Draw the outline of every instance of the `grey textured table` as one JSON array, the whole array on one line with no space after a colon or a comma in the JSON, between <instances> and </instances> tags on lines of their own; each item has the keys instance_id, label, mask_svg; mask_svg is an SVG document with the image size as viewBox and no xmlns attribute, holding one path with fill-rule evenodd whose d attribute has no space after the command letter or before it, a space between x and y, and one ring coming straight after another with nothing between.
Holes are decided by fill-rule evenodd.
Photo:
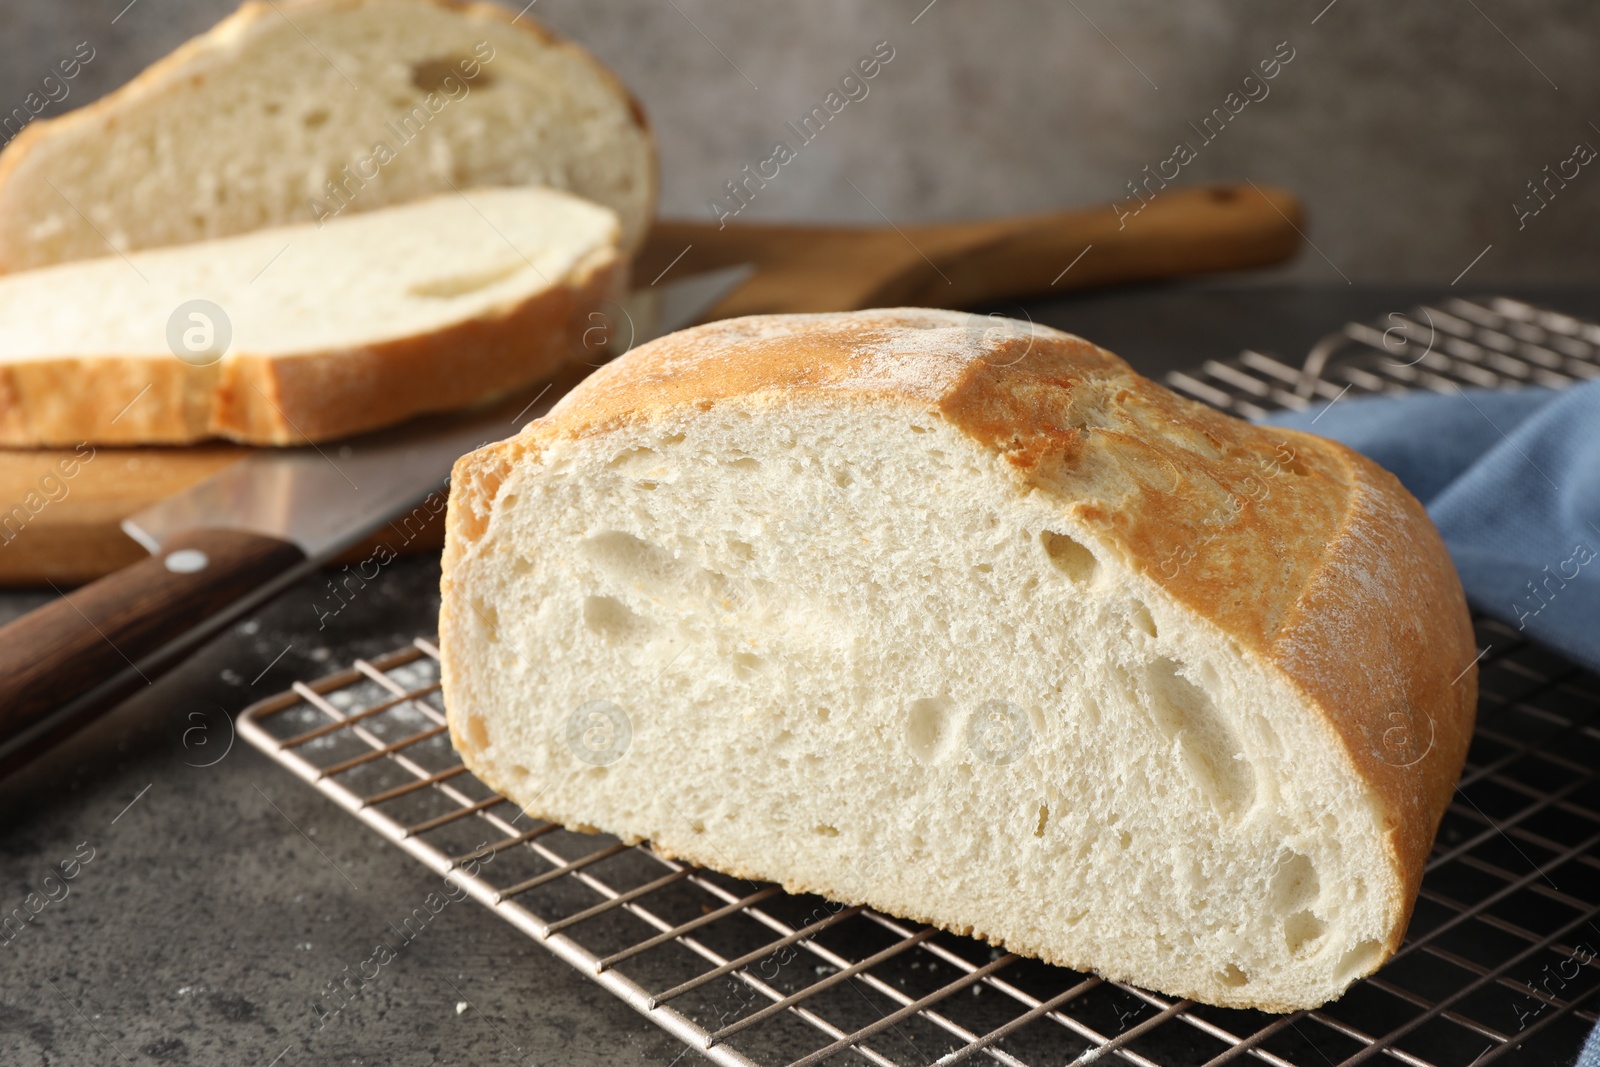
<instances>
[{"instance_id":1,"label":"grey textured table","mask_svg":"<svg viewBox=\"0 0 1600 1067\"><path fill-rule=\"evenodd\" d=\"M398 560L319 630L320 578L293 588L73 741L0 786L0 912L19 908L60 862L92 854L72 881L8 945L0 938L0 1065L169 1062L174 1064L663 1064L698 1062L698 1058L470 900L452 904L326 1027L312 1004L324 987L368 956L386 925L416 907L437 879L232 735L231 716L258 698L432 632L438 603L436 556ZM1251 288L1183 284L1079 296L1025 308L1035 320L1073 330L1114 349L1150 375L1253 347L1291 357L1349 318L1372 319L1448 293L1444 286ZM1600 291L1548 287L1507 292L1575 314L1600 316ZM0 622L45 601L45 594L0 594Z\"/></svg>"}]
</instances>

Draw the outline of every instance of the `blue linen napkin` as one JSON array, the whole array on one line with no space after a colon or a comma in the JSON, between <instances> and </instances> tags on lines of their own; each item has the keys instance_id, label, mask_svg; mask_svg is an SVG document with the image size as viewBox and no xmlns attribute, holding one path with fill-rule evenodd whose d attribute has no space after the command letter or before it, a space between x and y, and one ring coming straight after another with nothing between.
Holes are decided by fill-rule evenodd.
<instances>
[{"instance_id":1,"label":"blue linen napkin","mask_svg":"<svg viewBox=\"0 0 1600 1067\"><path fill-rule=\"evenodd\" d=\"M1345 398L1304 412L1276 413L1265 421L1340 440L1388 469L1423 503L1443 535L1472 606L1522 631L1525 635L1594 670L1600 670L1600 379L1561 390L1421 392L1400 397Z\"/></svg>"},{"instance_id":2,"label":"blue linen napkin","mask_svg":"<svg viewBox=\"0 0 1600 1067\"><path fill-rule=\"evenodd\" d=\"M1600 1067L1600 1026L1591 1032L1584 1045L1574 1066L1575 1067Z\"/></svg>"}]
</instances>

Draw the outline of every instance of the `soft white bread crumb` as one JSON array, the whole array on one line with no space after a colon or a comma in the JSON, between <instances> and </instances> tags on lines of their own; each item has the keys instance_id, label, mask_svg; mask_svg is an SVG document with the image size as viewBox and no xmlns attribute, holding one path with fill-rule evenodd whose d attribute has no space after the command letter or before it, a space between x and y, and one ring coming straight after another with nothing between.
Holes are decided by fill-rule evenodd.
<instances>
[{"instance_id":1,"label":"soft white bread crumb","mask_svg":"<svg viewBox=\"0 0 1600 1067\"><path fill-rule=\"evenodd\" d=\"M656 198L653 147L642 113L619 81L583 50L499 6L426 0L288 0L274 4L253 1L101 101L57 119L32 123L0 155L0 270L15 270L139 249L172 245L366 211L472 186L544 185L565 189L614 209L622 220L622 247L632 251L644 237Z\"/></svg>"},{"instance_id":2,"label":"soft white bread crumb","mask_svg":"<svg viewBox=\"0 0 1600 1067\"><path fill-rule=\"evenodd\" d=\"M622 283L617 219L611 210L562 192L525 187L449 193L401 206L342 218L321 227L308 223L187 245L75 262L0 277L0 441L9 445L97 442L181 442L219 435L263 443L296 443L351 433L423 411L453 407L545 377L581 353L568 337L584 313ZM198 299L211 302L194 320L183 311ZM210 349L231 332L225 352L213 361Z\"/></svg>"},{"instance_id":3,"label":"soft white bread crumb","mask_svg":"<svg viewBox=\"0 0 1600 1067\"><path fill-rule=\"evenodd\" d=\"M717 324L665 338L603 369L519 437L463 458L453 479L441 615L444 686L454 740L473 771L542 818L603 829L695 862L984 937L1019 952L1214 1004L1283 1010L1322 1004L1377 967L1400 943L1430 839L1461 763L1472 717L1472 675L1452 691L1447 680L1472 659L1464 602L1435 531L1396 482L1335 444L1246 425L1178 400L1087 343L1046 329L1000 338L960 314L901 309L841 316L776 316ZM1392 713L1433 739L1412 765L1376 746ZM1271 492L1218 508L1253 470ZM1421 652L1375 630L1432 635Z\"/></svg>"}]
</instances>

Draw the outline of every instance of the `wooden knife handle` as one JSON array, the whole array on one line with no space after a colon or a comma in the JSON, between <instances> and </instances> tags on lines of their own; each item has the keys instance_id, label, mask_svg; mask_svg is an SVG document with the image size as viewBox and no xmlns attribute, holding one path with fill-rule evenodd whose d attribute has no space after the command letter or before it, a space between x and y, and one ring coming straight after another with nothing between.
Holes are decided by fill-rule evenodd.
<instances>
[{"instance_id":1,"label":"wooden knife handle","mask_svg":"<svg viewBox=\"0 0 1600 1067\"><path fill-rule=\"evenodd\" d=\"M198 530L172 538L162 552L73 591L0 628L0 745L12 741L68 702L89 692L306 558L297 546L269 537L232 529ZM9 754L4 764L15 765Z\"/></svg>"}]
</instances>

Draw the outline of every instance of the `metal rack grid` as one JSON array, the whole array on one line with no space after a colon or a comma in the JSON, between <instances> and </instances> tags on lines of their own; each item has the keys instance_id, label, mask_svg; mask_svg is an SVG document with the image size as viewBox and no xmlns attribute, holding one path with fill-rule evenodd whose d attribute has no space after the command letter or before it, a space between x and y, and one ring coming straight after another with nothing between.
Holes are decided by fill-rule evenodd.
<instances>
[{"instance_id":1,"label":"metal rack grid","mask_svg":"<svg viewBox=\"0 0 1600 1067\"><path fill-rule=\"evenodd\" d=\"M1214 1008L1033 961L898 919L686 866L639 846L532 821L465 770L449 744L438 680L437 649L425 640L255 704L240 716L239 733L329 798L716 1064L740 1065L860 1062L889 1065L986 1060L1017 1067L1115 1058L1144 1067L1255 1062L1285 1067L1383 1062L1420 1067L1552 1063L1570 1060L1600 1002L1600 680L1520 638L1517 631L1480 617L1480 721L1456 798L1445 816L1406 940L1395 959L1332 1005L1282 1016ZM1248 353L1220 376L1210 365L1191 381L1222 396L1203 398L1238 411L1300 384ZM1357 390L1375 347L1344 331L1311 377L1311 395L1325 395L1325 371ZM1517 342L1548 347L1549 313L1505 300L1466 306L1548 332ZM1543 371L1593 377L1600 328L1579 323L1558 335L1586 345L1588 374L1567 363ZM1465 378L1455 364L1439 365L1431 350L1411 367L1424 387ZM1456 303L1428 312L1476 322ZM1239 384L1248 366L1269 393Z\"/></svg>"},{"instance_id":2,"label":"metal rack grid","mask_svg":"<svg viewBox=\"0 0 1600 1067\"><path fill-rule=\"evenodd\" d=\"M1421 389L1445 392L1471 387L1507 389L1535 386L1560 388L1600 376L1600 325L1507 298L1455 299L1393 313L1375 323L1350 323L1319 341L1299 366L1251 349L1228 361L1210 360L1194 372L1169 372L1166 383L1176 391L1245 418L1260 418L1283 408L1300 409L1351 394L1399 393Z\"/></svg>"}]
</instances>

